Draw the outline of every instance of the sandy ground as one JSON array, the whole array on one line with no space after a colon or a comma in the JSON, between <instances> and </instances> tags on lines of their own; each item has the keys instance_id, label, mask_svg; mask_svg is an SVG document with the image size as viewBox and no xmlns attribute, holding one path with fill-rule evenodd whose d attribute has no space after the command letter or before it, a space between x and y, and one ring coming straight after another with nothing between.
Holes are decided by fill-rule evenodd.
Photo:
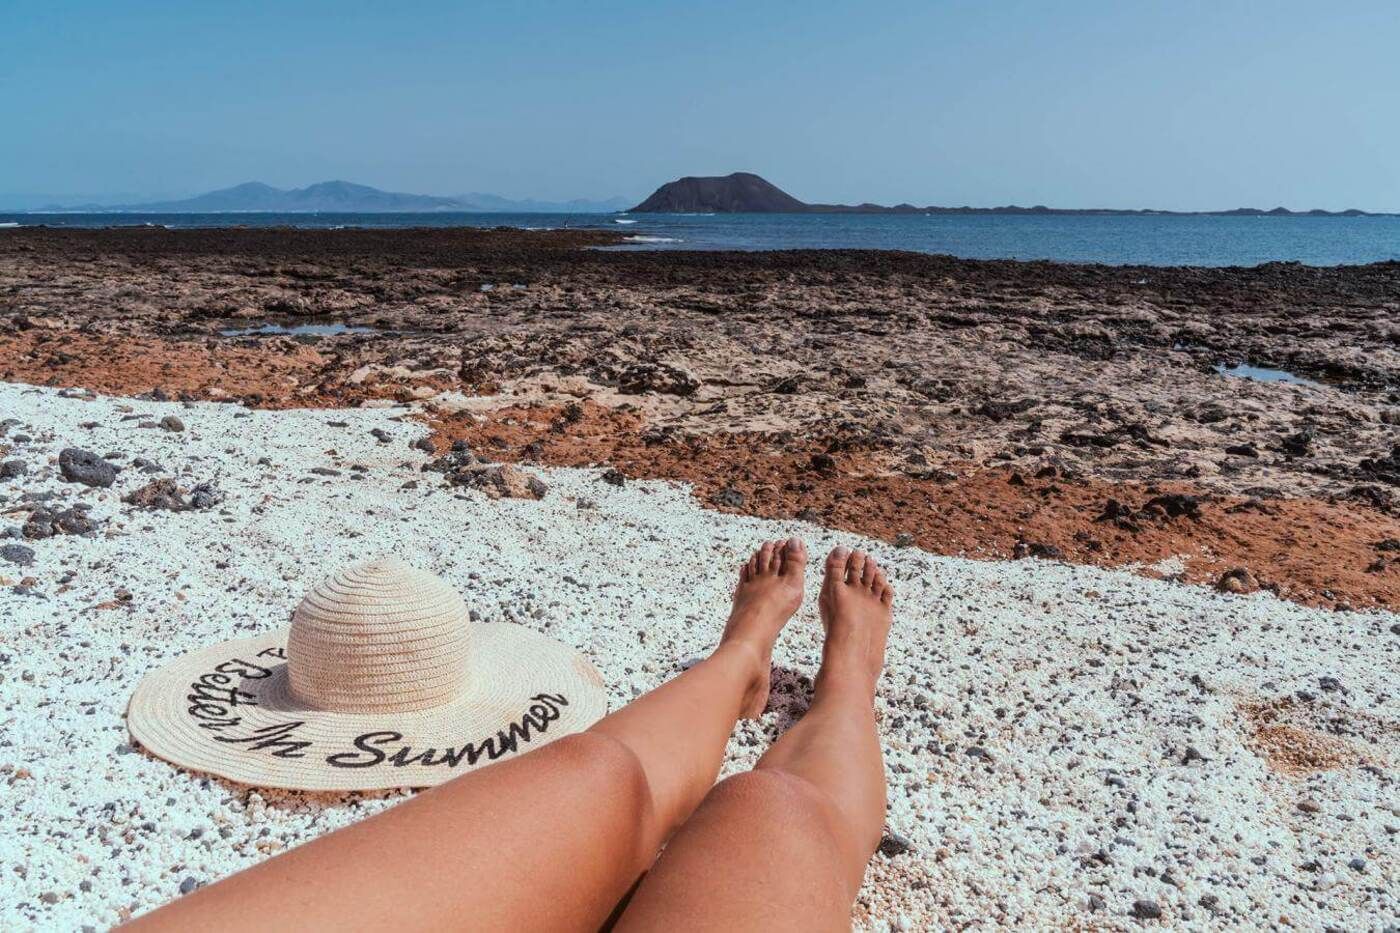
<instances>
[{"instance_id":1,"label":"sandy ground","mask_svg":"<svg viewBox=\"0 0 1400 933\"><path fill-rule=\"evenodd\" d=\"M1122 573L1034 559L1000 563L940 557L794 521L769 521L703 509L685 487L658 481L601 482L598 470L539 468L550 489L542 501L491 500L419 470L429 455L409 446L428 431L409 409L255 411L228 404L65 398L57 390L0 384L0 421L27 474L0 481L0 534L17 534L34 506L21 500L53 493L45 508L88 504L93 533L0 542L33 550L31 565L0 564L0 929L102 928L307 839L393 804L401 795L313 795L257 791L177 770L131 747L122 716L127 699L143 672L207 642L281 626L308 584L349 561L394 551L446 576L482 620L515 620L584 650L608 682L613 707L658 684L711 645L725 615L733 567L759 540L800 533L818 553L838 543L866 545L888 569L900 593L886 672L877 701L891 791L887 839L871 866L852 919L860 929L1132 927L1157 910L1165 923L1194 927L1382 928L1400 913L1400 793L1396 786L1400 617L1389 613L1316 611L1262 593L1244 597ZM728 748L725 772L746 768L805 705L819 650L813 575L807 603L779 641L774 701L760 722L741 724ZM203 511L140 511L118 499L157 476L217 485L225 500ZM106 491L61 481L58 451L76 444L126 466ZM183 420L182 432L146 426L170 414ZM168 472L144 474L134 458L158 461Z\"/></svg>"}]
</instances>

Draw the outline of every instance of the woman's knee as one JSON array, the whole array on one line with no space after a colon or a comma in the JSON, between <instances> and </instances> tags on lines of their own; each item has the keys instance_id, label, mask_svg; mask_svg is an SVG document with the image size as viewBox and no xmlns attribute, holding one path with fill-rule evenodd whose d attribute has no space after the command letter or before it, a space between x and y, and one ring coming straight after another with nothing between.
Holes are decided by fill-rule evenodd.
<instances>
[{"instance_id":1,"label":"woman's knee","mask_svg":"<svg viewBox=\"0 0 1400 933\"><path fill-rule=\"evenodd\" d=\"M839 830L843 821L839 809L828 795L806 779L775 769L758 769L731 776L717 784L711 792L710 799L716 806L743 810L754 823L756 829L770 825L786 827L800 834L828 835Z\"/></svg>"},{"instance_id":2,"label":"woman's knee","mask_svg":"<svg viewBox=\"0 0 1400 933\"><path fill-rule=\"evenodd\" d=\"M651 791L643 765L637 755L624 743L608 735L594 732L581 732L564 737L553 742L543 750L549 754L554 766L567 772L590 796L601 795L600 799L612 799L649 814L652 802Z\"/></svg>"}]
</instances>

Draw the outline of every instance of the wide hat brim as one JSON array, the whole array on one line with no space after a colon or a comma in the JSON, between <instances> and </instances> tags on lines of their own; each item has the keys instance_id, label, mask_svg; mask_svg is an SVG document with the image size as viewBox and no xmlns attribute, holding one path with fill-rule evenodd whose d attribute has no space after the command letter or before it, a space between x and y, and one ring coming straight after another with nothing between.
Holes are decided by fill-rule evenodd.
<instances>
[{"instance_id":1,"label":"wide hat brim","mask_svg":"<svg viewBox=\"0 0 1400 933\"><path fill-rule=\"evenodd\" d=\"M507 623L471 624L469 675L460 694L444 705L410 712L347 713L310 708L291 693L285 658L288 630L222 643L193 652L145 676L128 705L128 727L133 738L152 753L178 766L261 787L322 791L339 791L432 786L471 770L538 748L559 738L586 729L608 712L602 680L585 658L571 648L523 626Z\"/></svg>"}]
</instances>

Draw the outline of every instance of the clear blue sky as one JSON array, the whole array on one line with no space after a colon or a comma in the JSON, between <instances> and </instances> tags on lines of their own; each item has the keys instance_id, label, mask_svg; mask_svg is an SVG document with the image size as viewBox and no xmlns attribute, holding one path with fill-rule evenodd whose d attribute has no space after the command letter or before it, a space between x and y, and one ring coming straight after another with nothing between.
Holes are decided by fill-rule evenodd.
<instances>
[{"instance_id":1,"label":"clear blue sky","mask_svg":"<svg viewBox=\"0 0 1400 933\"><path fill-rule=\"evenodd\" d=\"M336 178L417 193L491 192L514 197L640 197L676 175L755 171L804 200L1222 209L1239 205L1400 210L1400 7L1395 0L1320 2L936 2L504 2L53 2L0 0L0 193L96 196L183 195L254 179L287 187Z\"/></svg>"}]
</instances>

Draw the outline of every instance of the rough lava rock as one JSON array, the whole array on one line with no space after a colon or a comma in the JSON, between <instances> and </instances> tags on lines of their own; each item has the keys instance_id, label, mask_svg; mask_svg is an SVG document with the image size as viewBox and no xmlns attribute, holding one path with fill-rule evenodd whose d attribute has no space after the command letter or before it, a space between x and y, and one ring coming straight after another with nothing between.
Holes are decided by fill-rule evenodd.
<instances>
[{"instance_id":1,"label":"rough lava rock","mask_svg":"<svg viewBox=\"0 0 1400 933\"><path fill-rule=\"evenodd\" d=\"M540 478L511 464L495 464L489 465L477 464L457 471L448 477L452 485L465 486L477 489L492 499L507 498L538 500L546 495L548 487Z\"/></svg>"},{"instance_id":2,"label":"rough lava rock","mask_svg":"<svg viewBox=\"0 0 1400 933\"><path fill-rule=\"evenodd\" d=\"M701 387L701 381L689 370L663 363L639 362L627 366L618 376L618 390L625 394L643 394L650 392L686 397L693 395Z\"/></svg>"},{"instance_id":3,"label":"rough lava rock","mask_svg":"<svg viewBox=\"0 0 1400 933\"><path fill-rule=\"evenodd\" d=\"M163 477L154 480L125 496L122 501L139 508L178 511L207 509L223 501L224 495L211 483L201 483L187 490L177 484L173 479Z\"/></svg>"},{"instance_id":4,"label":"rough lava rock","mask_svg":"<svg viewBox=\"0 0 1400 933\"><path fill-rule=\"evenodd\" d=\"M78 448L67 448L61 451L59 460L60 471L65 480L84 484L92 487L105 488L112 486L116 476L116 467L94 453Z\"/></svg>"},{"instance_id":5,"label":"rough lava rock","mask_svg":"<svg viewBox=\"0 0 1400 933\"><path fill-rule=\"evenodd\" d=\"M20 566L27 566L33 563L35 553L31 548L17 544L8 544L0 547L0 560Z\"/></svg>"},{"instance_id":6,"label":"rough lava rock","mask_svg":"<svg viewBox=\"0 0 1400 933\"><path fill-rule=\"evenodd\" d=\"M24 537L31 539L49 538L59 534L86 535L96 532L97 524L87 513L86 509L70 508L57 511L38 509L30 514L22 529Z\"/></svg>"}]
</instances>

